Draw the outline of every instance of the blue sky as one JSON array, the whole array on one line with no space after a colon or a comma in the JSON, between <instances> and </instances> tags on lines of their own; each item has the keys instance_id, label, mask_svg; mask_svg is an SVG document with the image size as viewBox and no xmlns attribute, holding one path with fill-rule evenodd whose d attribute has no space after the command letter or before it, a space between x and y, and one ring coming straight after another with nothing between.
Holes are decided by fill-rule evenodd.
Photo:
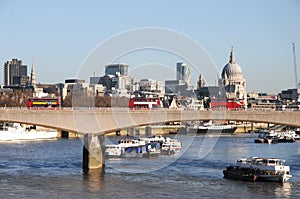
<instances>
[{"instance_id":1,"label":"blue sky","mask_svg":"<svg viewBox=\"0 0 300 199\"><path fill-rule=\"evenodd\" d=\"M292 48L291 44L295 41L298 65L300 65L300 1L294 0L280 1L276 0L252 1L227 0L199 1L105 1L42 1L0 0L0 22L1 26L0 41L0 62L3 63L14 58L20 59L30 68L33 59L34 60L37 82L44 83L55 83L62 82L67 78L77 77L78 71L90 53L101 43L115 35L128 30L145 27L158 27L177 31L193 39L204 48L214 62L217 69L220 73L224 65L228 62L231 46L235 48L236 61L242 68L247 84L247 91L266 92L276 93L284 89L295 87ZM159 55L155 53L136 54L135 59L145 60L144 64L149 66L152 58L156 61L175 68L176 61L182 61L178 58L173 58L163 53ZM154 72L157 76L150 77L160 79L175 79L175 72L163 70L159 72ZM134 68L136 63L143 64L131 58L117 61L130 61L130 68ZM95 66L95 75L101 75L103 67ZM147 78L147 74L141 69L137 78ZM199 74L192 72L192 83L195 84ZM3 83L3 70L1 70L0 82ZM215 81L210 78L206 80L210 84Z\"/></svg>"}]
</instances>

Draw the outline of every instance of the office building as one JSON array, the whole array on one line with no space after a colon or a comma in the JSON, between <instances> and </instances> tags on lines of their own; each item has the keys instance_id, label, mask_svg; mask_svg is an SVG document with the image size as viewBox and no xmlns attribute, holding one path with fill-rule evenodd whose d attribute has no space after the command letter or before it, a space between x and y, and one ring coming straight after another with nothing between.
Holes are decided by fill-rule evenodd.
<instances>
[{"instance_id":1,"label":"office building","mask_svg":"<svg viewBox=\"0 0 300 199\"><path fill-rule=\"evenodd\" d=\"M190 71L190 67L185 64L185 63L180 62L176 64L177 66L177 80L182 80L186 83L188 87L190 86L190 82L191 76Z\"/></svg>"},{"instance_id":2,"label":"office building","mask_svg":"<svg viewBox=\"0 0 300 199\"><path fill-rule=\"evenodd\" d=\"M23 65L21 60L16 59L12 59L12 61L7 61L4 65L4 85L7 86L15 85L18 86L26 86L28 83L29 78L27 76L27 65Z\"/></svg>"},{"instance_id":3,"label":"office building","mask_svg":"<svg viewBox=\"0 0 300 199\"><path fill-rule=\"evenodd\" d=\"M125 76L128 75L128 69L129 65L127 64L110 64L105 66L105 75L121 76Z\"/></svg>"}]
</instances>

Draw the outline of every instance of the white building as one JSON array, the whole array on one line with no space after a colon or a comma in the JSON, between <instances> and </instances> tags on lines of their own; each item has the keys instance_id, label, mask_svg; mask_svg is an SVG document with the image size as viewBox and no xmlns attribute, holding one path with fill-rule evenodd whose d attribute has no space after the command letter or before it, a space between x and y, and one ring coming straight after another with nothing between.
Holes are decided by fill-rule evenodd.
<instances>
[{"instance_id":1,"label":"white building","mask_svg":"<svg viewBox=\"0 0 300 199\"><path fill-rule=\"evenodd\" d=\"M246 85L246 81L243 75L242 68L238 65L240 64L235 63L234 49L232 48L229 61L224 67L221 76L222 83L226 92L227 99L228 98L233 98L243 100L244 102L245 108L247 105L247 98Z\"/></svg>"}]
</instances>

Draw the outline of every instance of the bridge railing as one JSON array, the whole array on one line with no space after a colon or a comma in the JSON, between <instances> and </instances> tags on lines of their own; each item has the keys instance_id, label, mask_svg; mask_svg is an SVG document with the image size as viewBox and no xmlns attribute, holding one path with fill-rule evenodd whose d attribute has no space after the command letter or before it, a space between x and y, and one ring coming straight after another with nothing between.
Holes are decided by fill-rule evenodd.
<instances>
[{"instance_id":1,"label":"bridge railing","mask_svg":"<svg viewBox=\"0 0 300 199\"><path fill-rule=\"evenodd\" d=\"M0 110L50 110L48 111L55 110L110 110L108 111L114 110L127 111L132 110L132 111L136 110L141 111L145 109L132 109L125 107L112 107L114 108L108 107L68 107L50 108L51 109L45 108L38 108L18 107L0 107ZM271 111L300 111L300 105L299 108L294 108L296 107L291 108L279 109L259 108L245 109L241 109L219 110L221 111L260 111L264 112ZM158 108L154 108L152 109L146 109L149 110L166 110L166 111L170 110L175 111L173 110L182 111L218 111L218 110L206 109L200 110L188 109L178 108L174 109L162 108L156 109Z\"/></svg>"}]
</instances>

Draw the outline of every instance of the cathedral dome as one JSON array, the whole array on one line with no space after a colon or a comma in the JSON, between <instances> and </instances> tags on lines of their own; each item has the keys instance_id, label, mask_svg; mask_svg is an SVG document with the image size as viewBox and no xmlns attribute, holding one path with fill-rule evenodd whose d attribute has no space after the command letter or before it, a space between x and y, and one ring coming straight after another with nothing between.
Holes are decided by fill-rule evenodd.
<instances>
[{"instance_id":1,"label":"cathedral dome","mask_svg":"<svg viewBox=\"0 0 300 199\"><path fill-rule=\"evenodd\" d=\"M234 52L233 47L231 53L229 63L226 64L223 69L222 74L222 79L236 79L243 78L243 73L241 68L236 62L235 64Z\"/></svg>"}]
</instances>

